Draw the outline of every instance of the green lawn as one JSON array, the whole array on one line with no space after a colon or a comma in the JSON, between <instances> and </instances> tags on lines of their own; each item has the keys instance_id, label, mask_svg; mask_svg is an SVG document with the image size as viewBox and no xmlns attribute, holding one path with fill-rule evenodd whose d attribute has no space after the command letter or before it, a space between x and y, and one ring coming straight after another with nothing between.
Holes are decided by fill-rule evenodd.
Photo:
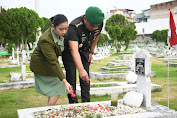
<instances>
[{"instance_id":1,"label":"green lawn","mask_svg":"<svg viewBox=\"0 0 177 118\"><path fill-rule=\"evenodd\" d=\"M13 68L0 68L0 83L4 81L2 80L10 80L10 72L19 72L20 74L21 70L21 67L15 67ZM30 71L29 67L29 63L26 67L26 71ZM1 64L1 63L0 62L0 64Z\"/></svg>"},{"instance_id":2,"label":"green lawn","mask_svg":"<svg viewBox=\"0 0 177 118\"><path fill-rule=\"evenodd\" d=\"M22 89L16 89L6 90L0 91L0 118L17 118L17 109L31 108L35 107L39 107L46 106L47 104L47 97L44 96L37 93L35 93L34 87L30 87L32 88ZM153 57L152 60L152 71L156 71L156 77L151 78L151 82L162 86L162 90L158 92L152 92L152 101L156 102L163 105L167 106L167 97L168 99L167 92L167 70L168 68L167 63L163 63L163 62ZM171 67L170 65L170 75L169 79L170 91L169 96L170 94L170 108L177 110L177 86L176 88L177 82L177 67ZM118 56L118 54L115 54L111 56L102 60L93 62L90 67L90 72L95 72L100 71L100 67L108 65L107 64L108 61L109 63L112 59L116 59ZM10 72L21 72L21 68L19 67L17 68L11 68L1 69L0 67L0 80L5 80L10 79L9 71ZM112 98L108 95L104 95L106 96L101 96L99 97L95 96L91 96L91 102L98 101L110 100ZM107 82L116 81L114 82L120 81L124 81L126 80L118 79L100 80L96 80L92 78L91 77L91 81L92 83L103 82ZM66 95L62 95L59 100L58 99L57 105L66 104L68 104L67 96ZM119 99L123 98L124 93L119 95ZM29 66L27 66L27 71L29 71ZM78 97L80 103L80 97ZM78 78L77 81L78 83Z\"/></svg>"}]
</instances>

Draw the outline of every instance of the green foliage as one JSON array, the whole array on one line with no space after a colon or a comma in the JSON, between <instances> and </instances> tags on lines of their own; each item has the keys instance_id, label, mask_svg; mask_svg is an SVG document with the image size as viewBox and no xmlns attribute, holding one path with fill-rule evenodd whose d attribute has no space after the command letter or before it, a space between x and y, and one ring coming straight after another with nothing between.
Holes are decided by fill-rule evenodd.
<instances>
[{"instance_id":1,"label":"green foliage","mask_svg":"<svg viewBox=\"0 0 177 118\"><path fill-rule=\"evenodd\" d=\"M4 25L0 28L0 32L4 32L5 36L4 36L7 40L8 38L8 42L18 44L22 43L23 45L25 42L25 46L30 38L35 36L38 31L38 27L39 27L42 21L36 12L32 10L25 8L27 7L22 7L20 8L12 8L7 10L7 17L2 17L4 15L1 15L2 20L0 23L0 27L3 23Z\"/></svg>"},{"instance_id":2,"label":"green foliage","mask_svg":"<svg viewBox=\"0 0 177 118\"><path fill-rule=\"evenodd\" d=\"M5 25L4 21L7 16L7 14L6 10L1 7L0 20L0 43L6 42L5 41L5 33L6 33L4 29L6 24Z\"/></svg>"},{"instance_id":3,"label":"green foliage","mask_svg":"<svg viewBox=\"0 0 177 118\"><path fill-rule=\"evenodd\" d=\"M96 114L96 118L102 118L104 116L101 114Z\"/></svg>"},{"instance_id":4,"label":"green foliage","mask_svg":"<svg viewBox=\"0 0 177 118\"><path fill-rule=\"evenodd\" d=\"M51 20L47 18L43 17L41 18L42 22L41 27L41 31L43 34L45 30L46 31L52 24Z\"/></svg>"},{"instance_id":5,"label":"green foliage","mask_svg":"<svg viewBox=\"0 0 177 118\"><path fill-rule=\"evenodd\" d=\"M106 22L105 29L108 33L111 39L111 41L112 39L117 50L118 53L120 49L123 44L126 46L126 50L128 48L129 42L130 40L134 40L136 37L137 31L135 31L136 27L133 22L128 22L130 21L126 20L124 16L119 14L118 14L111 16Z\"/></svg>"},{"instance_id":6,"label":"green foliage","mask_svg":"<svg viewBox=\"0 0 177 118\"><path fill-rule=\"evenodd\" d=\"M168 34L167 36L168 30L168 29L164 30L156 30L152 33L151 38L156 41L156 45L160 42L164 42L167 46L167 38Z\"/></svg>"},{"instance_id":7,"label":"green foliage","mask_svg":"<svg viewBox=\"0 0 177 118\"><path fill-rule=\"evenodd\" d=\"M14 47L15 49L15 47L12 43L8 43L8 46L7 44L6 48L9 54L12 54L12 47Z\"/></svg>"},{"instance_id":8,"label":"green foliage","mask_svg":"<svg viewBox=\"0 0 177 118\"><path fill-rule=\"evenodd\" d=\"M149 42L151 41L147 40L145 41L145 45L147 45L151 43Z\"/></svg>"},{"instance_id":9,"label":"green foliage","mask_svg":"<svg viewBox=\"0 0 177 118\"><path fill-rule=\"evenodd\" d=\"M94 113L90 113L86 115L86 118L94 118L95 114Z\"/></svg>"},{"instance_id":10,"label":"green foliage","mask_svg":"<svg viewBox=\"0 0 177 118\"><path fill-rule=\"evenodd\" d=\"M106 42L108 42L108 40L109 40L107 35L102 33L100 33L98 42L97 43L97 44L102 45Z\"/></svg>"}]
</instances>

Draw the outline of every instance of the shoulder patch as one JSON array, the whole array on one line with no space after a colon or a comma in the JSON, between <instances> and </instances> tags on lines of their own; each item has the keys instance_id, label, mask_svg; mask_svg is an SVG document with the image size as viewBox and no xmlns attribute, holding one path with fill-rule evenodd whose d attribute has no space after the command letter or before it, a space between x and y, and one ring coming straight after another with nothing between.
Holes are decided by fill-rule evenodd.
<instances>
[{"instance_id":1,"label":"shoulder patch","mask_svg":"<svg viewBox=\"0 0 177 118\"><path fill-rule=\"evenodd\" d=\"M79 22L81 23L75 24L75 25L77 28L81 25L83 25L83 22Z\"/></svg>"}]
</instances>

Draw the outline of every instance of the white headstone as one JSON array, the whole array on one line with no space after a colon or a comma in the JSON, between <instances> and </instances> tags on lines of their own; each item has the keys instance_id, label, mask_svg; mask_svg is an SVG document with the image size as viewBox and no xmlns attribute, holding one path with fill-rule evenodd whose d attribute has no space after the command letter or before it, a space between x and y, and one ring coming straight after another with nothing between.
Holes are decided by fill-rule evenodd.
<instances>
[{"instance_id":1,"label":"white headstone","mask_svg":"<svg viewBox=\"0 0 177 118\"><path fill-rule=\"evenodd\" d=\"M22 68L21 66L22 72L22 81L25 81L26 79L26 51L24 50L22 50Z\"/></svg>"},{"instance_id":2,"label":"white headstone","mask_svg":"<svg viewBox=\"0 0 177 118\"><path fill-rule=\"evenodd\" d=\"M12 72L11 74L10 72L11 77L11 81L19 81L19 80L21 76L21 74Z\"/></svg>"},{"instance_id":3,"label":"white headstone","mask_svg":"<svg viewBox=\"0 0 177 118\"><path fill-rule=\"evenodd\" d=\"M151 105L151 82L150 77L151 73L152 57L147 50L142 50L136 54L135 57L135 73L138 75L137 80L137 92L141 93L145 96L144 97L142 105L146 107L150 107Z\"/></svg>"},{"instance_id":4,"label":"white headstone","mask_svg":"<svg viewBox=\"0 0 177 118\"><path fill-rule=\"evenodd\" d=\"M29 47L27 45L27 57L29 60Z\"/></svg>"},{"instance_id":5,"label":"white headstone","mask_svg":"<svg viewBox=\"0 0 177 118\"><path fill-rule=\"evenodd\" d=\"M14 48L12 46L12 60L16 59L15 58L14 53Z\"/></svg>"},{"instance_id":6,"label":"white headstone","mask_svg":"<svg viewBox=\"0 0 177 118\"><path fill-rule=\"evenodd\" d=\"M19 65L19 56L18 47L17 50L17 62L18 60L17 64Z\"/></svg>"},{"instance_id":7,"label":"white headstone","mask_svg":"<svg viewBox=\"0 0 177 118\"><path fill-rule=\"evenodd\" d=\"M135 72L135 55L142 50L136 46L133 50L132 61L131 62L131 66L130 66L132 71Z\"/></svg>"},{"instance_id":8,"label":"white headstone","mask_svg":"<svg viewBox=\"0 0 177 118\"><path fill-rule=\"evenodd\" d=\"M32 43L29 43L31 49L33 47Z\"/></svg>"}]
</instances>

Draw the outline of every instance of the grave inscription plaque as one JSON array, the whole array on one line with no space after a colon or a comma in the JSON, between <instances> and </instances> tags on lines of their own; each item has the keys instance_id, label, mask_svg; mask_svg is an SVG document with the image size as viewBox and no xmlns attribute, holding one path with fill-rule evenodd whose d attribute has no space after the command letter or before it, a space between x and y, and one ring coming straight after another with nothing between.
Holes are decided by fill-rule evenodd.
<instances>
[{"instance_id":1,"label":"grave inscription plaque","mask_svg":"<svg viewBox=\"0 0 177 118\"><path fill-rule=\"evenodd\" d=\"M135 61L135 73L141 75L145 75L145 59L143 58L136 58Z\"/></svg>"}]
</instances>

